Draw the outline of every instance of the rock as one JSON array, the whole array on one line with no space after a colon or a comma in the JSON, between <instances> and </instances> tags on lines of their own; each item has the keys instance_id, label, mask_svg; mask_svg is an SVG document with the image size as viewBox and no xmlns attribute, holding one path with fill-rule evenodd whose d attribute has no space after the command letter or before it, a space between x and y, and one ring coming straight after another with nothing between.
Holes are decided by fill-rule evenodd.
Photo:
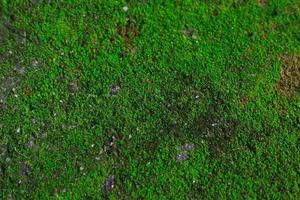
<instances>
[{"instance_id":1,"label":"rock","mask_svg":"<svg viewBox=\"0 0 300 200\"><path fill-rule=\"evenodd\" d=\"M102 186L102 192L106 194L107 193L108 193L114 188L115 184L115 177L114 175L110 175L104 182Z\"/></svg>"}]
</instances>

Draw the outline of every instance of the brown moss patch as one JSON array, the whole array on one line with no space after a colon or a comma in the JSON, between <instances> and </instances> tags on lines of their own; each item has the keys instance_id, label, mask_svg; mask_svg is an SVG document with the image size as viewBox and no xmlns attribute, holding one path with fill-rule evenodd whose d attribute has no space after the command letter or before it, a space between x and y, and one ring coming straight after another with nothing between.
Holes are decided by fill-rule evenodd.
<instances>
[{"instance_id":1,"label":"brown moss patch","mask_svg":"<svg viewBox=\"0 0 300 200\"><path fill-rule=\"evenodd\" d=\"M29 97L31 97L33 93L33 91L31 87L29 86L25 86L23 90L24 94Z\"/></svg>"},{"instance_id":2,"label":"brown moss patch","mask_svg":"<svg viewBox=\"0 0 300 200\"><path fill-rule=\"evenodd\" d=\"M133 46L133 41L138 35L139 37L140 31L138 25L137 27L137 22L132 18L128 18L125 26L119 26L117 29L118 34L124 39L124 45L126 49L127 49Z\"/></svg>"},{"instance_id":3,"label":"brown moss patch","mask_svg":"<svg viewBox=\"0 0 300 200\"><path fill-rule=\"evenodd\" d=\"M292 97L295 93L297 91L299 91L300 87L300 56L298 55L285 55L280 57L280 60L282 64L281 72L280 70L281 79L278 83L277 88L280 93L288 97Z\"/></svg>"},{"instance_id":4,"label":"brown moss patch","mask_svg":"<svg viewBox=\"0 0 300 200\"><path fill-rule=\"evenodd\" d=\"M249 100L248 101L248 97L244 96L243 96L241 97L240 98L240 104L243 106L247 105Z\"/></svg>"},{"instance_id":5,"label":"brown moss patch","mask_svg":"<svg viewBox=\"0 0 300 200\"><path fill-rule=\"evenodd\" d=\"M258 6L263 7L267 6L268 1L266 0L258 0L256 1Z\"/></svg>"}]
</instances>

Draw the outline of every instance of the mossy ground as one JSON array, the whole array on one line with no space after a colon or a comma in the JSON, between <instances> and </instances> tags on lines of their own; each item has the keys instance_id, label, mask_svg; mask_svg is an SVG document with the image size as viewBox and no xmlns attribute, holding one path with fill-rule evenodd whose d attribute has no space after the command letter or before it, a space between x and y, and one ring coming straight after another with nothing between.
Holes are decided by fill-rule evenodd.
<instances>
[{"instance_id":1,"label":"mossy ground","mask_svg":"<svg viewBox=\"0 0 300 200\"><path fill-rule=\"evenodd\" d=\"M299 91L300 19L299 0L286 0L168 1L99 1L76 0L62 1L49 0L45 1L3 0L0 4L0 111L0 199L47 199L51 198L70 199L228 199L256 198L261 199L296 199L300 194L300 104Z\"/></svg>"}]
</instances>

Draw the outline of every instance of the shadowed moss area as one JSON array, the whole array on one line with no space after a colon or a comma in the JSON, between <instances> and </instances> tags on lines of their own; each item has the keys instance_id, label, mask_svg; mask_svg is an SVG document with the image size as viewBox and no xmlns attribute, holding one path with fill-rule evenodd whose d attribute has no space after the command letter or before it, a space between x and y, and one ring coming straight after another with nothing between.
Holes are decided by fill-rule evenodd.
<instances>
[{"instance_id":1,"label":"shadowed moss area","mask_svg":"<svg viewBox=\"0 0 300 200\"><path fill-rule=\"evenodd\" d=\"M299 96L300 14L300 3L295 0L277 0L177 1L143 0L139 1L35 0L2 0L0 4L0 199L169 199L282 199L294 199L299 196L300 172L300 100Z\"/></svg>"}]
</instances>

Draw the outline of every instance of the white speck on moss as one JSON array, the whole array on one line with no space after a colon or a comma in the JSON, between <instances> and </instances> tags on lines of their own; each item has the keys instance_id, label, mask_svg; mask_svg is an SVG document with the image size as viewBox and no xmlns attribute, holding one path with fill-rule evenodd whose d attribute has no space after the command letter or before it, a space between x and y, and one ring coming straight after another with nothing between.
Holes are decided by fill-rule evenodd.
<instances>
[{"instance_id":1,"label":"white speck on moss","mask_svg":"<svg viewBox=\"0 0 300 200\"><path fill-rule=\"evenodd\" d=\"M99 161L100 159L101 158L97 156L96 155L95 160Z\"/></svg>"},{"instance_id":2,"label":"white speck on moss","mask_svg":"<svg viewBox=\"0 0 300 200\"><path fill-rule=\"evenodd\" d=\"M214 127L218 125L218 123L214 123L213 122L212 127Z\"/></svg>"},{"instance_id":3,"label":"white speck on moss","mask_svg":"<svg viewBox=\"0 0 300 200\"><path fill-rule=\"evenodd\" d=\"M124 12L127 12L128 11L128 7L126 6L125 6L122 8Z\"/></svg>"}]
</instances>

